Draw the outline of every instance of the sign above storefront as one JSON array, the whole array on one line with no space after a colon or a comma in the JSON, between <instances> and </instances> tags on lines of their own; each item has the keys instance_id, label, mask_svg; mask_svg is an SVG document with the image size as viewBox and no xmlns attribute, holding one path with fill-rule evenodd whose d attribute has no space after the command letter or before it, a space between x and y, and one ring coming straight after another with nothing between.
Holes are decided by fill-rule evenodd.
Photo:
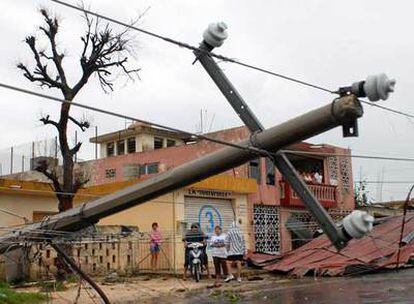
<instances>
[{"instance_id":1,"label":"sign above storefront","mask_svg":"<svg viewBox=\"0 0 414 304\"><path fill-rule=\"evenodd\" d=\"M197 189L191 188L187 190L186 195L189 196L203 197L214 198L228 199L232 197L232 192L230 191L211 190L209 189Z\"/></svg>"}]
</instances>

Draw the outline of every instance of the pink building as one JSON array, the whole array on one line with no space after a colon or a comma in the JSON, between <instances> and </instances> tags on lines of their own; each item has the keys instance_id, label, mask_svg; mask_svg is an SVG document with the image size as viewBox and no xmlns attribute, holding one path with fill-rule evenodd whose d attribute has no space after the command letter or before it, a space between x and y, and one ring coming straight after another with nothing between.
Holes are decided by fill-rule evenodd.
<instances>
[{"instance_id":1,"label":"pink building","mask_svg":"<svg viewBox=\"0 0 414 304\"><path fill-rule=\"evenodd\" d=\"M221 145L202 140L195 142L183 135L141 124L135 123L127 129L91 138L91 142L99 145L101 158L85 163L91 171L92 183L94 185L145 177L160 173L222 148ZM260 158L224 173L236 177L251 178L256 180L258 187L257 193L248 195L247 210L251 237L252 251L271 253L285 252L302 244L318 227L315 221L300 200L273 165L264 158ZM350 150L324 144L316 145L303 142L285 149L303 153L287 154L295 167L307 180L310 188L319 200L334 218L338 220L354 209L354 196L351 161ZM249 131L244 127L237 127L207 134L208 136L231 142L238 142L249 137Z\"/></svg>"}]
</instances>

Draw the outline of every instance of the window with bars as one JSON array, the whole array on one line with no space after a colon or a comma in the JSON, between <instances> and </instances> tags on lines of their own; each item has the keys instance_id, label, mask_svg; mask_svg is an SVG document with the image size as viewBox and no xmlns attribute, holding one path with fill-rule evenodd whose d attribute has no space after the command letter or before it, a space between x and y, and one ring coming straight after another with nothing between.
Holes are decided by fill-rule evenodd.
<instances>
[{"instance_id":1,"label":"window with bars","mask_svg":"<svg viewBox=\"0 0 414 304\"><path fill-rule=\"evenodd\" d=\"M127 152L130 153L135 153L136 151L136 141L135 137L132 137L127 139Z\"/></svg>"},{"instance_id":2,"label":"window with bars","mask_svg":"<svg viewBox=\"0 0 414 304\"><path fill-rule=\"evenodd\" d=\"M110 169L106 169L105 172L105 177L108 178L112 178L116 177L116 169L112 168Z\"/></svg>"},{"instance_id":3,"label":"window with bars","mask_svg":"<svg viewBox=\"0 0 414 304\"><path fill-rule=\"evenodd\" d=\"M140 165L139 168L139 175L143 175L147 174L146 172L147 168L146 165Z\"/></svg>"},{"instance_id":4,"label":"window with bars","mask_svg":"<svg viewBox=\"0 0 414 304\"><path fill-rule=\"evenodd\" d=\"M124 155L125 153L125 141L123 140L119 140L117 143L117 155Z\"/></svg>"},{"instance_id":5,"label":"window with bars","mask_svg":"<svg viewBox=\"0 0 414 304\"><path fill-rule=\"evenodd\" d=\"M151 163L153 164L148 164L147 167L147 173L149 174L153 174L158 173L158 163Z\"/></svg>"},{"instance_id":6,"label":"window with bars","mask_svg":"<svg viewBox=\"0 0 414 304\"><path fill-rule=\"evenodd\" d=\"M110 143L107 143L106 147L106 151L107 153L106 152L107 157L110 157L115 155L115 147L114 142L109 142Z\"/></svg>"},{"instance_id":7,"label":"window with bars","mask_svg":"<svg viewBox=\"0 0 414 304\"><path fill-rule=\"evenodd\" d=\"M159 149L163 148L163 138L155 137L154 138L154 149Z\"/></svg>"},{"instance_id":8,"label":"window with bars","mask_svg":"<svg viewBox=\"0 0 414 304\"><path fill-rule=\"evenodd\" d=\"M140 175L153 174L158 173L159 167L158 169L159 165L158 163L152 163L148 164L144 164L139 166L139 173Z\"/></svg>"}]
</instances>

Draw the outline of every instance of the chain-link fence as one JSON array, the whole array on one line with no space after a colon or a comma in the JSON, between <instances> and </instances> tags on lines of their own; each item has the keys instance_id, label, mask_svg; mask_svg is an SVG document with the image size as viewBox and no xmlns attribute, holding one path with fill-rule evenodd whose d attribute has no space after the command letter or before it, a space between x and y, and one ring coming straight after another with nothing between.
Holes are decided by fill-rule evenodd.
<instances>
[{"instance_id":1,"label":"chain-link fence","mask_svg":"<svg viewBox=\"0 0 414 304\"><path fill-rule=\"evenodd\" d=\"M37 160L44 159L46 158L58 164L60 163L60 156L57 138L58 137L35 141L14 146L0 150L0 175L2 176L32 170Z\"/></svg>"},{"instance_id":2,"label":"chain-link fence","mask_svg":"<svg viewBox=\"0 0 414 304\"><path fill-rule=\"evenodd\" d=\"M62 164L62 158L59 143L57 135L56 137L47 138L0 149L0 176L5 176L33 170L37 164L41 161L47 160L49 164L60 165ZM98 137L98 126L92 126L84 132L73 131L68 134L69 146L73 146L79 141L83 143L79 152L74 157L74 162L80 162L99 158L98 143L89 143L89 139Z\"/></svg>"}]
</instances>

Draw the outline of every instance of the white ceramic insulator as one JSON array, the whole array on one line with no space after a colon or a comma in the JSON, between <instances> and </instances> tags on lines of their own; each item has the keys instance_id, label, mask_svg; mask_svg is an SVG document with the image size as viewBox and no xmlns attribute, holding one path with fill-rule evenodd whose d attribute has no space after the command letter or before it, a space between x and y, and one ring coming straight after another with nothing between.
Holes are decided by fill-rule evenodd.
<instances>
[{"instance_id":1,"label":"white ceramic insulator","mask_svg":"<svg viewBox=\"0 0 414 304\"><path fill-rule=\"evenodd\" d=\"M351 214L347 215L343 220L343 226L346 232L352 237L358 239L363 237L372 230L373 227L374 217L370 215L365 211L358 210L354 210Z\"/></svg>"},{"instance_id":2,"label":"white ceramic insulator","mask_svg":"<svg viewBox=\"0 0 414 304\"><path fill-rule=\"evenodd\" d=\"M379 74L377 75L372 75L368 76L365 82L364 86L364 90L366 95L370 101L384 100L388 99L389 93L394 92L394 87L396 82L395 79L390 79L384 74Z\"/></svg>"},{"instance_id":3,"label":"white ceramic insulator","mask_svg":"<svg viewBox=\"0 0 414 304\"><path fill-rule=\"evenodd\" d=\"M227 25L223 22L219 22L217 23L211 23L205 31L204 30L203 37L204 41L208 44L214 47L218 47L222 45L224 41L228 36L227 29Z\"/></svg>"}]
</instances>

